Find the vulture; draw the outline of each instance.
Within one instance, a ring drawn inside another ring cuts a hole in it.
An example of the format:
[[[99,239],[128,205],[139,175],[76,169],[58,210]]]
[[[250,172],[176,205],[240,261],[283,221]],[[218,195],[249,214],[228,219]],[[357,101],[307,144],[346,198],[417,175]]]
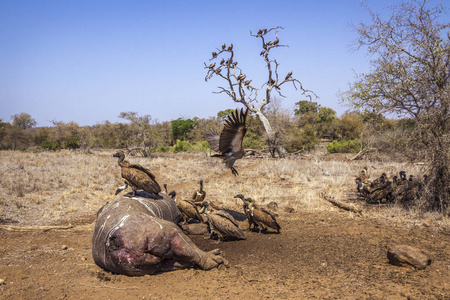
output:
[[[384,199],[386,202],[390,202],[393,198],[393,192],[392,183],[391,181],[387,181],[385,186],[372,192],[366,199],[367,204],[368,203],[382,203]]]
[[[245,152],[242,146],[242,142],[246,131],[246,118],[248,113],[248,109],[244,112],[242,108],[240,112],[237,108],[236,111],[231,114],[227,118],[220,136],[215,131],[211,131],[205,135],[212,149],[220,154],[211,155],[214,157],[219,157],[223,159],[227,167],[231,169],[232,173],[236,176],[239,175],[237,171],[233,166],[236,160],[241,158],[244,156]]]
[[[363,182],[367,182],[370,177],[370,174],[368,173],[368,169],[366,165],[361,171],[359,177]]]
[[[360,177],[358,177],[355,179],[355,183],[357,184],[357,190],[361,196],[366,196],[371,193],[370,183],[365,182],[364,183]]]
[[[121,168],[121,175],[124,180],[125,178],[125,188],[120,187],[116,192],[116,194],[130,185],[132,189],[132,196],[136,196],[135,195],[136,190],[143,190],[154,195],[158,195],[161,191],[160,185],[156,182],[155,177],[149,170],[138,164],[131,164],[125,160],[125,155],[123,151],[119,151],[112,156],[114,157],[118,157],[118,163]]]
[[[249,225],[249,230],[251,230],[253,224],[253,229],[256,229],[257,224],[255,223],[253,219],[251,210],[248,204],[250,202],[248,198],[246,200],[242,194],[239,194],[234,197],[234,198],[238,198],[242,200],[244,202],[243,209],[244,207],[244,212],[247,218]]]
[[[378,178],[374,179],[370,184],[370,185],[372,192],[376,191],[376,190],[385,188],[386,187],[386,183],[387,177],[386,173],[382,173],[382,175]]]
[[[406,181],[406,172],[402,170],[402,171],[399,172],[400,178],[402,181]]]
[[[247,205],[249,213],[245,212],[248,218],[250,215],[251,220],[249,220],[249,226],[252,223],[258,227],[259,232],[268,230],[266,228],[271,228],[275,230],[279,233],[281,228],[276,220],[274,215],[262,207],[258,207],[254,205],[254,201],[250,198],[245,198],[240,193],[234,197],[239,198],[243,200],[244,204],[244,209]]]
[[[292,76],[293,72],[290,72],[286,75],[285,80],[287,80]]]
[[[216,235],[220,241],[235,240],[245,240],[246,238],[244,232],[240,229],[238,225],[231,215],[223,210],[210,210],[210,205],[208,201],[204,201],[200,212],[204,214],[207,222],[209,226],[210,234],[210,238],[213,239]]]
[[[192,202],[187,200],[177,199],[176,196],[176,192],[172,190],[169,194],[175,202],[178,208],[182,214],[185,220],[185,223],[190,219],[196,220],[201,223],[205,222],[204,221],[203,217],[201,215],[198,210],[196,205]]]
[[[200,204],[204,201],[206,194],[206,193],[203,189],[203,180],[200,180],[199,185],[200,183],[200,187],[198,191],[194,192],[193,197],[192,195],[192,200],[194,203],[195,204],[202,205]]]

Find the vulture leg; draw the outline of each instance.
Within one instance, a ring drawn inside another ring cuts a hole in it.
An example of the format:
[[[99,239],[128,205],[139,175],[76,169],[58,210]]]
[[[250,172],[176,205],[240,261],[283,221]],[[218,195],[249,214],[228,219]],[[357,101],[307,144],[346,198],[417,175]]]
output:
[[[239,174],[236,169],[232,166],[230,168],[233,174],[233,175],[238,176]]]

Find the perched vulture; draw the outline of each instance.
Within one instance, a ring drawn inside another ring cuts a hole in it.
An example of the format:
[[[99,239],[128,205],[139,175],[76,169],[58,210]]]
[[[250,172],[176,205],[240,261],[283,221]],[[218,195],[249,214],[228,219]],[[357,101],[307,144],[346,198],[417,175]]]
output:
[[[169,194],[175,202],[178,208],[182,214],[185,220],[185,224],[190,219],[196,220],[201,223],[205,222],[204,221],[203,217],[201,215],[198,210],[196,205],[192,202],[187,200],[179,199],[176,198],[176,192],[172,190]]]
[[[210,234],[210,238],[217,236],[220,241],[233,240],[245,240],[246,238],[244,233],[230,214],[223,210],[211,210],[210,205],[208,201],[204,201],[202,204],[202,208],[200,212],[204,214],[207,222],[209,226]]]
[[[118,157],[118,163],[121,168],[121,175],[124,180],[125,178],[125,186],[130,185],[132,189],[132,196],[136,196],[135,195],[136,190],[143,190],[149,193],[156,195],[160,193],[161,189],[158,183],[156,182],[155,177],[149,170],[138,164],[131,164],[125,160],[125,155],[123,151],[119,151],[112,156],[114,157]],[[119,187],[118,191],[121,189]]]
[[[370,174],[368,173],[368,169],[366,165],[361,171],[359,177],[363,183],[366,183],[370,177]]]
[[[254,205],[254,201],[250,198],[244,198],[244,195],[239,194],[234,197],[239,198],[243,200],[244,204],[244,210],[247,210],[246,214],[249,219],[249,228],[251,224],[255,225],[259,228],[259,232],[266,231],[268,227],[273,229],[280,233],[280,226],[276,220],[274,215],[262,207],[258,207]]]
[[[243,195],[241,194],[239,194],[234,197],[234,198],[238,198],[242,200],[244,202],[243,206],[245,215],[246,215],[249,225],[249,230],[251,230],[253,224],[253,229],[256,229],[257,225],[254,221],[252,216],[252,212],[249,206],[249,199],[245,199]]]
[[[192,201],[197,205],[202,205],[200,204],[204,201],[206,194],[206,193],[203,189],[203,180],[200,180],[200,186],[198,191],[194,192],[193,196],[192,197]]]
[[[211,131],[205,135],[214,152],[215,151],[220,153],[211,156],[215,157],[219,157],[223,159],[227,167],[231,169],[232,173],[236,176],[239,175],[237,171],[233,166],[236,160],[241,158],[244,156],[245,152],[242,146],[242,142],[246,131],[246,118],[248,113],[248,109],[244,112],[242,108],[239,112],[236,108],[236,111],[229,115],[225,122],[223,130],[219,136],[215,131]]]

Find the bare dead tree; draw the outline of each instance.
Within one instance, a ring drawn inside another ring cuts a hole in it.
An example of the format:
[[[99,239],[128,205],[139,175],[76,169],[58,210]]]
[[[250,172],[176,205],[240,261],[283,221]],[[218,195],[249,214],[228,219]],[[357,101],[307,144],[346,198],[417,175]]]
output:
[[[282,158],[286,156],[287,152],[282,145],[278,132],[274,130],[264,112],[263,108],[271,102],[271,94],[274,89],[281,97],[286,98],[281,92],[281,87],[285,84],[292,83],[296,90],[300,89],[301,93],[311,99],[312,96],[317,97],[314,92],[303,88],[302,83],[297,79],[293,77],[291,72],[284,76],[280,76],[278,72],[279,64],[275,58],[271,58],[271,49],[288,46],[280,44],[278,36],[279,30],[284,28],[279,26],[268,29],[261,29],[254,35],[250,30],[250,35],[261,40],[262,50],[260,54],[266,65],[268,74],[267,81],[263,83],[260,90],[251,84],[252,79],[248,78],[238,66],[238,62],[234,57],[233,44],[228,45],[224,44],[213,52],[208,64],[205,63],[205,69],[208,70],[205,79],[206,82],[214,76],[219,76],[226,82],[226,86],[219,86],[219,91],[213,93],[217,94],[224,93],[228,95],[233,101],[241,103],[259,118],[263,125],[267,134],[268,139],[269,149],[273,157],[277,154]],[[259,91],[263,94],[262,99],[258,99]]]

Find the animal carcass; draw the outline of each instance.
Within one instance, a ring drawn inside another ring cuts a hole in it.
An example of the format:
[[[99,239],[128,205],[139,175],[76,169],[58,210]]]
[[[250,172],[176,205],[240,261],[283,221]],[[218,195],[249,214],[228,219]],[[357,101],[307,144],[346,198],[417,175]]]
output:
[[[151,274],[196,266],[207,271],[225,262],[218,249],[208,252],[202,251],[187,237],[177,225],[182,217],[173,199],[163,194],[156,196],[143,192],[138,191],[133,198],[128,195],[120,196],[100,209],[98,213],[92,239],[92,253],[95,263],[104,269],[114,273],[130,275],[140,275]]]

